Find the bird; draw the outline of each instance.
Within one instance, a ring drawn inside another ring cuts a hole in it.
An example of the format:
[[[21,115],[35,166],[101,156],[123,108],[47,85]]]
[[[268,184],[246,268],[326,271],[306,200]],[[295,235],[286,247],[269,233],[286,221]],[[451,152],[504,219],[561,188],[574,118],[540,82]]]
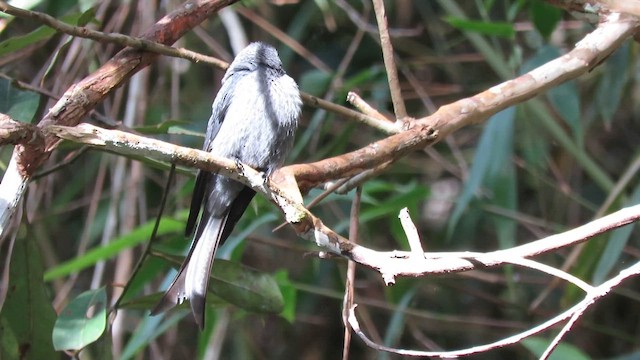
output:
[[[212,104],[212,114],[208,122],[203,149],[215,155],[235,160],[262,172],[265,180],[277,169],[282,166],[292,147],[301,112],[302,102],[297,83],[283,70],[282,63],[275,48],[263,42],[253,42],[239,52],[227,69],[221,82],[221,87]],[[173,281],[151,313],[155,315],[166,311],[188,299],[196,324],[204,329],[207,287],[216,250],[228,237],[256,193],[253,189],[223,175],[200,170],[197,175],[192,196],[189,216],[186,223],[185,236],[192,236],[191,245],[185,259]]]

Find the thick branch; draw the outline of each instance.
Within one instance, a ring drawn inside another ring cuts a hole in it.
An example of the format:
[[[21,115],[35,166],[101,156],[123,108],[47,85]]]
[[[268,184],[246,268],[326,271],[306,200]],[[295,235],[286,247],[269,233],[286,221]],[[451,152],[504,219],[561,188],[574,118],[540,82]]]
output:
[[[37,127],[29,123],[25,123],[13,120],[8,116],[4,114],[0,114],[0,145],[13,144],[13,145],[25,143],[28,144],[37,142],[42,143],[43,139]]]
[[[533,70],[515,79],[504,82],[478,94],[441,107],[436,113],[413,122],[414,129],[386,138],[358,151],[308,164],[294,165],[286,169],[293,171],[299,181],[300,188],[303,192],[330,180],[335,180],[381,164],[366,157],[378,154],[402,150],[402,155],[421,149],[438,141],[464,126],[483,122],[498,112],[531,98],[561,83],[575,78],[590,71],[619,47],[622,42],[637,31],[639,24],[637,19],[619,14],[610,14],[600,26],[580,41],[572,51]],[[367,121],[378,124],[379,128],[388,127],[391,133],[398,131],[398,126],[384,120],[368,116]],[[428,130],[437,133],[437,139],[429,139],[431,134],[424,132]],[[397,160],[400,156],[392,156],[391,160]]]
[[[335,179],[349,177],[387,162],[398,160],[415,149],[425,147],[436,141],[438,134],[427,126],[418,126],[411,129],[370,144],[358,150],[309,164],[299,164],[288,166],[285,170],[295,175],[300,190],[304,193],[320,183]]]
[[[159,55],[138,49],[126,48],[117,54],[99,69],[68,89],[59,101],[49,111],[37,126],[43,127],[54,125],[72,126],[77,124],[99,103],[116,88],[121,85],[139,70],[149,65]],[[237,0],[210,0],[197,2],[187,1],[180,7],[160,20],[141,36],[142,39],[168,45],[172,44],[188,31],[200,23],[222,7],[227,6]],[[18,154],[18,168],[24,175],[29,176],[38,168],[57,144],[57,138],[46,138],[44,148],[19,146],[16,150]]]
[[[299,236],[314,242],[336,254],[346,257],[360,264],[379,271],[387,284],[392,284],[398,276],[418,277],[427,274],[440,274],[470,270],[479,267],[499,266],[517,259],[530,257],[582,242],[610,230],[640,220],[640,205],[631,206],[577,228],[514,248],[485,253],[458,252],[454,253],[431,253],[417,254],[413,252],[395,251],[377,251],[352,243],[326,226],[302,205],[301,196],[290,186],[286,188],[279,185],[292,182],[278,180],[277,184],[270,182],[264,182],[260,173],[246,166],[239,166],[235,161],[214,156],[204,151],[182,147],[161,141],[132,134],[117,130],[107,130],[87,124],[82,124],[74,127],[51,126],[43,130],[47,134],[125,155],[145,156],[154,159],[221,173],[243,183],[271,199],[282,211],[288,223],[295,228]],[[276,175],[286,176],[287,172],[276,172]]]

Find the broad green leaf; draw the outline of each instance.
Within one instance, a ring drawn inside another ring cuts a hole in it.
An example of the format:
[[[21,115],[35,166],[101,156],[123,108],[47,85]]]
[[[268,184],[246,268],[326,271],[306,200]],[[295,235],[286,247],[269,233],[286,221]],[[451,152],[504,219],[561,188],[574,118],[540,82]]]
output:
[[[546,39],[548,39],[555,29],[562,17],[562,10],[558,8],[540,0],[533,0],[531,3],[531,18],[534,25],[540,34]]]
[[[106,328],[107,322],[107,299],[105,287],[87,291],[81,294],[69,303],[62,311],[56,321],[52,336],[53,340],[53,344],[56,350],[68,350],[77,351],[96,341],[102,335]]]
[[[224,300],[234,305],[249,311],[259,313],[280,313],[284,307],[284,300],[277,283],[273,277],[267,274],[245,266],[239,263],[217,258],[214,262],[209,284],[209,291]],[[154,254],[160,256],[177,265],[181,264],[184,260],[184,257],[179,257],[156,250]]]
[[[220,297],[237,306],[252,312],[265,313],[280,313],[284,307],[284,301],[278,285],[272,276],[247,267],[235,262],[226,261],[218,258],[214,263],[212,273],[213,275],[210,283],[214,293]]]
[[[78,257],[68,261],[48,270],[45,274],[45,281],[49,281],[78,272],[95,264],[99,261],[108,259],[116,255],[123,250],[132,247],[149,240],[155,221],[155,219],[142,225],[130,232],[111,242],[106,246],[95,248]],[[158,229],[157,236],[167,235],[173,233],[178,233],[183,231],[184,226],[183,222],[168,218],[163,218]]]
[[[615,266],[620,263],[620,258],[624,248],[627,244],[633,230],[638,224],[633,223],[613,230],[602,253],[597,265],[594,271],[593,278],[594,285],[599,285],[605,281]],[[630,200],[626,206],[630,206],[640,204],[640,184],[638,184],[633,193]]]
[[[0,316],[0,359],[53,359],[57,357],[53,347],[51,336],[56,316],[42,278],[43,268],[40,251],[34,238],[28,237],[16,239],[11,256],[8,290]]]
[[[28,123],[32,121],[38,108],[40,99],[40,95],[34,92],[20,89],[14,86],[9,80],[0,77],[0,112],[8,115],[15,120]]]
[[[550,356],[548,360],[564,360],[568,359],[575,360],[587,360],[591,359],[590,357],[578,348],[572,345],[565,343],[560,343]],[[522,345],[526,348],[536,357],[540,357],[544,352],[550,343],[550,340],[538,337],[531,337],[521,341]]]
[[[452,26],[460,30],[478,33],[491,36],[495,36],[512,39],[515,35],[515,30],[512,23],[493,22],[477,21],[448,16],[443,19]]]

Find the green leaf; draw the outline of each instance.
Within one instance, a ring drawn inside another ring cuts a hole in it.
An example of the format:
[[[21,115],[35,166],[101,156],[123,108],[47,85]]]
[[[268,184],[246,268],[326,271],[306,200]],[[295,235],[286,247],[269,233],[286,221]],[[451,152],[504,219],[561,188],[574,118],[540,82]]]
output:
[[[548,360],[563,360],[567,359],[576,360],[587,360],[591,359],[590,357],[575,346],[565,343],[560,343],[550,356]],[[526,339],[522,340],[521,344],[537,357],[541,356],[549,345],[550,341],[546,339],[538,337],[531,337]]]
[[[14,86],[9,80],[0,77],[0,112],[8,115],[15,120],[30,123],[33,119],[38,108],[40,99],[40,95],[34,92],[22,90]]]
[[[608,277],[615,265],[620,263],[620,258],[625,247],[629,240],[636,223],[633,223],[613,230],[599,259],[593,275],[593,279],[594,285],[598,285],[604,282]],[[640,184],[638,184],[633,193],[630,200],[627,204],[628,207],[636,204],[640,204]]]
[[[238,263],[217,258],[214,262],[209,284],[209,291],[224,300],[234,305],[249,311],[259,313],[280,313],[284,307],[284,303],[283,296],[278,285],[274,278],[270,275],[248,267]],[[156,250],[154,250],[154,255],[159,255],[177,266],[184,261],[184,256],[176,256]]]
[[[127,360],[133,357],[154,339],[169,329],[175,327],[178,322],[189,313],[186,311],[177,311],[168,316],[163,317],[161,316],[150,317],[150,316],[143,318],[129,340],[124,348],[120,357],[120,360]]]
[[[16,36],[0,42],[0,56],[2,56],[20,50],[38,42],[46,40],[52,37],[56,32],[56,30],[47,26],[43,25],[29,33],[24,35]],[[78,13],[69,15],[62,18],[61,21],[71,24],[78,24],[80,19],[86,20],[88,11],[83,14]]]
[[[297,303],[297,291],[295,287],[289,278],[287,270],[279,270],[274,274],[274,278],[278,284],[284,300],[284,305],[283,310],[279,313],[282,317],[291,323],[295,322],[295,318]]]
[[[452,26],[460,30],[483,34],[485,35],[494,36],[511,39],[515,37],[515,30],[512,23],[493,22],[477,21],[459,18],[451,16],[448,16],[443,19]]]
[[[0,43],[0,57],[17,51],[27,47],[28,46],[47,39],[54,35],[56,32],[55,30],[49,27],[45,26],[41,26],[26,35],[15,36],[1,42]]]
[[[249,311],[260,313],[280,313],[284,308],[284,303],[283,296],[277,283],[273,277],[269,275],[247,267],[241,264],[217,258],[213,265],[212,275],[210,283],[210,289],[221,298],[237,306]]]
[[[555,29],[562,17],[562,10],[545,2],[538,0],[534,0],[531,4],[531,19],[535,27],[542,36],[546,39],[548,39]]]
[[[133,230],[133,231],[118,238],[108,244],[108,245],[90,250],[81,256],[68,261],[48,270],[44,277],[45,281],[49,281],[78,272],[95,264],[99,261],[108,259],[125,249],[132,247],[149,240],[155,221],[155,220],[146,223]],[[163,218],[158,229],[157,236],[182,232],[184,226],[183,222],[168,218]]]
[[[626,85],[633,77],[628,74],[629,65],[631,57],[631,47],[629,43],[624,43],[618,50],[610,56],[605,63],[602,77],[597,88],[595,97],[598,110],[605,123],[610,124],[615,113],[618,109],[621,99],[623,99],[623,91]]]
[[[515,107],[511,107],[498,113],[491,118],[481,136],[471,168],[463,189],[456,203],[449,221],[448,230],[449,234],[452,234],[455,227],[469,204],[479,191],[484,184],[491,184],[496,185],[497,179],[505,174],[511,166],[511,159],[513,152],[513,135]],[[501,190],[497,187],[494,192]],[[500,195],[504,197],[508,195]]]
[[[306,92],[315,96],[321,96],[324,92],[328,86],[332,78],[332,74],[328,74],[322,71],[318,70],[309,70],[303,74],[299,82],[301,90]]]
[[[158,124],[152,125],[135,127],[134,129],[138,132],[149,135],[160,134],[166,134],[189,135],[203,138],[205,133],[190,130],[183,127],[183,125],[187,125],[188,122],[180,120],[168,120]]]
[[[557,112],[571,128],[576,142],[581,149],[584,144],[584,131],[581,119],[580,108],[580,100],[579,91],[575,81],[569,81],[552,88],[547,93],[547,97]]]
[[[105,287],[98,288],[100,289],[85,291],[69,303],[62,311],[56,321],[53,331],[53,344],[56,350],[80,350],[99,339],[105,330],[107,322],[107,299]]]
[[[51,336],[56,316],[42,279],[43,269],[40,251],[34,239],[29,236],[25,238],[18,238],[15,242],[11,256],[8,289],[4,305],[0,314],[0,359],[52,359],[57,357],[53,347]]]
[[[584,131],[581,119],[580,106],[580,94],[575,81],[569,81],[552,88],[545,94],[556,111],[569,126],[579,147],[582,147],[584,139]],[[547,45],[538,49],[535,55],[525,62],[521,69],[521,73],[525,73],[561,56],[560,52],[555,46]]]

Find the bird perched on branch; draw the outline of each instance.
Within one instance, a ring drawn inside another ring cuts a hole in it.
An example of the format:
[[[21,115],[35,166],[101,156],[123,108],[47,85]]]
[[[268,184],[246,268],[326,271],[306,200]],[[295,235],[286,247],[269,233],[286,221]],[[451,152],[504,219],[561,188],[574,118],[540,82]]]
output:
[[[296,82],[286,74],[276,50],[268,44],[254,42],[241,51],[232,62],[224,75],[221,88],[212,104],[212,114],[209,120],[203,150],[218,156],[234,159],[265,173],[265,178],[282,165],[292,147],[302,103]],[[204,314],[207,289],[212,264],[218,246],[225,241],[255,194],[254,190],[228,177],[200,170],[197,175],[185,234],[193,237],[191,247],[177,275],[159,303],[152,311],[153,315],[163,312],[188,299],[196,322],[202,329],[204,325]],[[197,227],[198,216],[202,212]]]

